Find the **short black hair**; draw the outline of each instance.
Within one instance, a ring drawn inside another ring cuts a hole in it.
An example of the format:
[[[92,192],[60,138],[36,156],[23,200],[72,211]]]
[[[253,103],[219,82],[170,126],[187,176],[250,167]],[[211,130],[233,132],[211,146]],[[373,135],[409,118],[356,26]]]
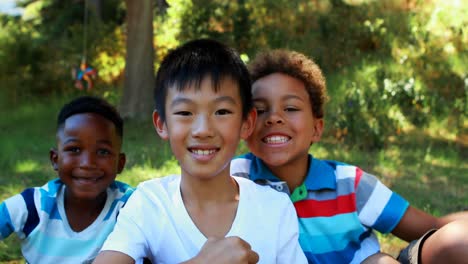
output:
[[[94,113],[99,115],[112,122],[115,126],[117,133],[122,140],[123,136],[123,120],[118,112],[115,107],[105,100],[101,98],[92,96],[81,96],[69,102],[63,106],[58,115],[57,120],[57,130],[61,129],[64,125],[67,118],[74,115],[84,113]]]
[[[165,109],[165,104],[168,89],[173,87],[180,91],[185,90],[190,84],[195,84],[196,89],[200,88],[201,83],[205,77],[211,77],[215,91],[219,90],[220,83],[223,78],[229,77],[238,84],[240,97],[242,102],[242,115],[244,119],[247,117],[248,113],[253,107],[251,91],[251,81],[249,73],[245,64],[235,50],[215,40],[209,39],[198,39],[190,41],[170,52],[163,60],[157,72],[154,94],[156,109],[163,122],[166,120]]]

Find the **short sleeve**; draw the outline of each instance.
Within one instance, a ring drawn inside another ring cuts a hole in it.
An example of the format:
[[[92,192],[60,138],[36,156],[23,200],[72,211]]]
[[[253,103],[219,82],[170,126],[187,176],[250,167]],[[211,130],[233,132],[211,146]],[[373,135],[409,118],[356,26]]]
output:
[[[374,176],[365,172],[359,171],[360,177],[357,176],[356,201],[359,217],[361,223],[382,233],[388,233],[392,231],[400,221],[407,209],[409,205],[408,201],[392,191]]]
[[[4,239],[14,232],[16,233],[20,239],[24,239],[27,235],[23,230],[28,219],[28,209],[24,199],[20,193],[16,195],[11,197],[4,201],[0,206],[0,240]],[[34,203],[33,199],[30,203]],[[34,211],[33,213],[38,213]]]
[[[293,263],[298,264],[303,263],[307,263],[307,260],[301,247],[300,246],[298,238],[299,234],[298,227],[298,221],[297,217],[296,212],[292,203],[287,198],[286,204],[283,208],[282,220],[280,226],[279,230],[278,245],[278,258],[276,263]]]
[[[117,251],[128,255],[136,261],[140,260],[147,255],[147,244],[144,229],[144,221],[145,221],[141,206],[143,198],[141,194],[137,189],[130,197],[125,206],[120,210],[114,230],[109,235],[100,251],[110,250],[111,251]]]

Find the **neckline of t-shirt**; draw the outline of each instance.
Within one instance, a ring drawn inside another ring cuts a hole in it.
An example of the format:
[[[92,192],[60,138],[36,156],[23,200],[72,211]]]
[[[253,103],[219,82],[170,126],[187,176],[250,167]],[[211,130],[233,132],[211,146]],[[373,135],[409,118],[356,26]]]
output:
[[[98,216],[89,226],[82,230],[78,232],[74,231],[69,224],[68,220],[64,206],[64,195],[66,187],[67,186],[63,185],[57,194],[57,203],[60,216],[62,219],[66,232],[72,235],[84,235],[90,232],[93,232],[97,225],[102,222],[108,211],[111,205],[110,198],[111,193],[107,188],[107,196],[105,204],[103,208]]]
[[[180,206],[180,210],[177,210],[181,213],[177,219],[181,220],[180,226],[184,227],[192,240],[195,240],[198,244],[202,245],[206,242],[207,238],[199,229],[193,221],[188,212],[184,204],[182,199],[182,195],[180,189],[180,177],[179,177],[177,185],[176,206]],[[243,179],[238,177],[232,176],[238,184],[239,192],[239,201],[237,209],[236,214],[229,230],[226,234],[225,237],[233,236],[239,233],[239,226],[242,226],[242,222],[246,215],[245,208],[245,200],[246,196],[245,191],[245,187],[246,187],[243,183]]]

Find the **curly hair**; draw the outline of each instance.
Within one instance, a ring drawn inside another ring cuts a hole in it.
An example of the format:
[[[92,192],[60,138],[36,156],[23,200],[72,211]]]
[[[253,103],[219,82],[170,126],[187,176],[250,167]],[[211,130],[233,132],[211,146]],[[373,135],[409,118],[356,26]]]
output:
[[[317,64],[311,59],[299,52],[280,49],[262,52],[254,58],[248,65],[249,71],[253,82],[268,75],[275,73],[282,73],[300,80],[304,83],[306,89],[309,95],[313,115],[317,118],[323,118],[324,114],[324,105],[328,99],[327,95],[325,79],[321,70]]]

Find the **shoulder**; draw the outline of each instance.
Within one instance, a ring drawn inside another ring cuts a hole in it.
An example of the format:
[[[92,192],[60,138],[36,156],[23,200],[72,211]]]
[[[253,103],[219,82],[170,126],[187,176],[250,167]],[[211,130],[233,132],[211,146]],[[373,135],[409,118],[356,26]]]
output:
[[[54,204],[56,204],[56,199],[59,191],[64,185],[61,180],[57,178],[50,181],[40,187],[32,187],[24,189],[19,195],[23,198],[26,204],[32,204],[36,203],[37,205],[41,205],[43,210],[45,210],[50,207]]]
[[[177,192],[179,190],[180,182],[180,175],[170,175],[164,177],[156,178],[142,182],[137,186],[132,196],[136,196],[140,199],[145,198],[152,200],[158,200],[165,199],[171,197],[173,193]]]
[[[180,175],[169,175],[163,177],[155,178],[145,181],[141,182],[137,187],[137,190],[143,189],[145,189],[143,190],[156,188],[156,189],[172,187],[174,185],[178,185],[180,182]]]
[[[57,207],[57,202],[56,198],[58,191],[63,184],[59,179],[55,179],[48,182],[44,185],[40,187],[33,187],[25,189],[20,193],[9,198],[5,202],[0,205],[0,213],[5,220],[9,223],[9,226],[14,226],[18,235],[22,238],[26,237],[34,230],[41,220],[41,216],[40,212],[43,212],[47,215]],[[3,233],[7,234],[6,230],[0,230]]]
[[[238,183],[240,188],[242,188],[242,194],[244,194],[246,199],[252,201],[259,201],[259,203],[263,205],[268,204],[275,204],[275,206],[279,204],[287,203],[291,203],[289,197],[286,193],[280,192],[275,190],[269,186],[260,185],[248,179],[242,178],[244,177],[239,177],[233,176]]]
[[[114,181],[108,188],[108,199],[112,199],[116,201],[121,202],[125,204],[133,193],[135,189],[129,185],[125,183],[118,181]]]
[[[344,180],[344,181],[349,180],[356,183],[357,184],[360,180],[364,172],[362,169],[354,165],[345,163],[343,162],[331,160],[322,160],[314,159],[314,162],[317,162],[323,164],[320,166],[324,167],[328,167],[330,169],[334,170],[334,173],[337,181]]]
[[[134,188],[126,183],[119,181],[115,181],[109,186],[111,189],[115,189],[123,193],[130,191],[134,191]]]
[[[231,172],[233,167],[236,168],[242,169],[247,168],[249,168],[251,164],[257,157],[252,154],[253,153],[248,153],[238,156],[237,156],[231,160]]]
[[[252,153],[249,153],[238,156],[231,160],[230,167],[230,169],[231,175],[238,176],[246,178],[249,178],[250,169],[252,165],[252,163],[256,158]]]

